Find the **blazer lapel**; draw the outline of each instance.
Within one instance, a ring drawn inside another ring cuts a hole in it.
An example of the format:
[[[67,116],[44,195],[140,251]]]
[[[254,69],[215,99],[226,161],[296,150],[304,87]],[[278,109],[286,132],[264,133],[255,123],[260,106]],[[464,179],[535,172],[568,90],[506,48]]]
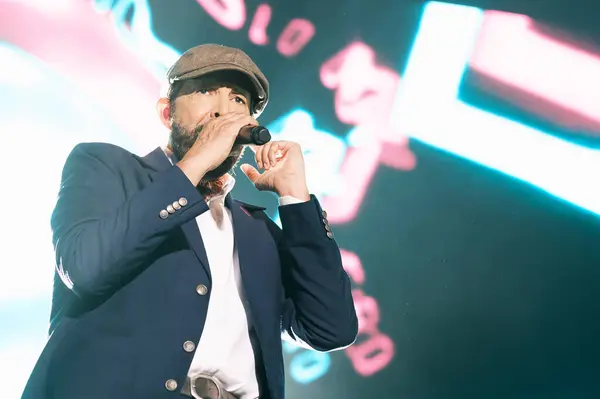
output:
[[[261,245],[256,245],[264,240],[261,236],[264,232],[269,233],[264,229],[262,229],[261,222],[253,217],[243,208],[241,204],[234,201],[229,194],[226,198],[226,204],[229,208],[232,216],[235,243],[237,247],[239,261],[240,271],[246,292],[251,296],[253,290],[252,283],[256,278],[252,270],[247,269],[248,265],[256,264],[260,264],[260,259],[264,256]]]
[[[182,225],[181,228],[191,248],[202,265],[210,281],[211,279],[210,268],[206,252],[196,219],[194,219]],[[147,155],[143,157],[138,157],[138,160],[148,169],[150,169],[149,174],[150,180],[153,181],[155,174],[166,170],[174,166],[161,148],[158,147]],[[171,161],[176,162],[176,160]]]
[[[210,281],[212,282],[211,272],[205,248],[199,229],[198,225],[195,219],[194,219],[181,226],[181,227],[190,246],[198,259],[202,265]]]

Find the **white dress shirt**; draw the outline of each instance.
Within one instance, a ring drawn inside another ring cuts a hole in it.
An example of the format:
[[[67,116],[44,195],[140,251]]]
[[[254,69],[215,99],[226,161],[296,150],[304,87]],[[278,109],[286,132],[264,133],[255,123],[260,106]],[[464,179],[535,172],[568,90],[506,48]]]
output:
[[[233,188],[236,179],[230,175],[222,193],[207,200],[209,210],[196,218],[208,259],[212,280],[209,303],[205,325],[188,373],[190,378],[200,373],[214,377],[223,384],[224,388],[241,399],[256,399],[259,395],[258,383],[255,368],[255,360],[250,338],[250,319],[244,306],[244,294],[241,279],[237,249],[235,245],[231,212],[224,204],[225,197]],[[280,205],[287,205],[304,201],[292,197],[281,197],[279,201]]]

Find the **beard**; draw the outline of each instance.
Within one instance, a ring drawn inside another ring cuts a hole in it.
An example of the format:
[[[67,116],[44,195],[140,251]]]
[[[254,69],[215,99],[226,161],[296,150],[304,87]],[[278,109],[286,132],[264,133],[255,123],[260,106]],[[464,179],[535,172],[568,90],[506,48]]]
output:
[[[234,145],[226,159],[218,166],[205,174],[204,178],[200,182],[197,187],[201,195],[208,196],[222,193],[225,182],[221,177],[232,171],[242,157],[245,149],[244,145]],[[189,130],[178,124],[177,122],[173,121],[169,140],[170,148],[177,160],[181,160],[194,144],[201,133],[203,125],[199,125],[194,130]]]

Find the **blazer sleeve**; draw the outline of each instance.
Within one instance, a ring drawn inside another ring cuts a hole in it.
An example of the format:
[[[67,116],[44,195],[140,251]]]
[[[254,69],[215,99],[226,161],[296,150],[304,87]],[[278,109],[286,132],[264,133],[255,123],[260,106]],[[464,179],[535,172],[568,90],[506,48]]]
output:
[[[279,207],[282,229],[279,242],[279,251],[282,264],[282,271],[285,297],[282,315],[282,338],[290,338],[298,344],[320,351],[328,351],[343,348],[353,343],[358,333],[358,322],[352,296],[350,280],[343,268],[340,251],[332,235],[328,233],[328,224],[326,216],[315,197],[311,195],[311,201]]]
[[[152,182],[132,195],[125,196],[124,182],[119,173],[119,165],[126,165],[123,157],[118,156],[123,150],[103,144],[80,144],[72,150],[64,166],[58,198],[51,220],[58,273],[66,286],[80,296],[106,294],[118,287],[134,275],[142,271],[145,265],[144,261],[165,239],[171,230],[194,218],[208,209],[204,199],[177,165],[155,175]],[[159,213],[175,202],[179,204],[179,209],[163,218]]]

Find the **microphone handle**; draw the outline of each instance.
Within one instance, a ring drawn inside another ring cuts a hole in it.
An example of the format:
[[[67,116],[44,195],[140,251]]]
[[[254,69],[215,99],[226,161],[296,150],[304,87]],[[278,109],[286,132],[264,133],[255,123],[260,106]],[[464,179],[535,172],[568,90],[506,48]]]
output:
[[[263,145],[270,141],[271,137],[270,133],[266,127],[260,126],[245,126],[240,129],[237,139],[235,141],[236,144],[248,145],[249,144],[259,145]]]

